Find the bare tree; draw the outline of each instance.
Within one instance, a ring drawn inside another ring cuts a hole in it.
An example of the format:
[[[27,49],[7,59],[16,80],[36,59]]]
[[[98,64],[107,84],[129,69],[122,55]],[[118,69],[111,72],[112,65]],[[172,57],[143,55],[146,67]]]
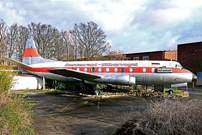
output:
[[[10,58],[14,55],[16,48],[17,41],[18,37],[18,25],[17,24],[13,24],[10,28],[9,26],[9,29],[7,33],[7,41],[8,39],[7,46],[7,53],[9,58]]]
[[[33,34],[33,37],[35,41],[38,52],[42,57],[50,59],[54,59],[61,58],[57,56],[57,55],[61,45],[60,46],[61,41],[60,40],[62,37],[61,33],[55,28],[50,25],[44,24],[39,23],[37,24],[33,22],[32,23],[28,25],[29,32]]]
[[[35,41],[36,46],[39,54],[41,55],[42,49],[41,45],[42,47],[41,40],[41,23],[37,23],[39,24],[32,22],[30,23],[32,24],[28,24],[28,27],[29,33],[33,38]]]
[[[27,38],[28,40],[29,33],[28,28],[23,26],[19,26],[18,31],[18,37],[16,49],[16,60],[18,60],[22,62],[23,55],[26,44]]]
[[[75,58],[74,46],[71,44],[75,44],[71,42],[74,42],[73,37],[70,33],[69,31],[63,31],[61,32],[62,36],[62,40],[61,40],[63,56],[63,60],[69,60],[67,61],[72,60]]]
[[[70,31],[70,34],[74,37],[72,38],[73,42],[70,42],[72,46],[74,46],[75,55],[76,55],[79,53],[80,57],[85,57],[87,61],[88,60],[92,60],[96,57],[100,57],[108,51],[110,47],[109,42],[107,42],[105,38],[106,38],[105,32],[100,28],[97,27],[99,26],[95,23],[91,21],[86,24],[84,23],[80,23],[80,25],[75,24],[74,29],[75,30]],[[75,56],[75,58],[77,58],[79,57]]]
[[[0,20],[0,56],[1,58],[4,54],[5,53],[6,53],[5,49],[6,51],[6,40],[7,42],[6,37],[7,27],[6,23],[2,20]],[[0,60],[0,65],[2,62],[0,58]]]
[[[46,50],[47,55],[46,53],[47,58],[51,59],[55,59],[59,60],[63,57],[63,53],[60,51],[64,51],[63,50],[61,42],[62,44],[61,40],[62,42],[62,36],[60,32],[57,30],[59,29],[53,28],[49,30],[49,35],[48,33],[49,38],[49,42],[47,42],[46,48],[47,52]]]
[[[79,43],[78,43],[76,39],[75,41],[75,37],[70,33],[74,32],[71,30],[67,32],[68,45],[69,51],[68,52],[69,60],[77,60],[78,56],[78,49]]]
[[[44,58],[62,60],[76,60],[79,58],[86,60],[94,60],[99,58],[105,54],[109,54],[108,53],[110,46],[106,40],[106,36],[104,31],[99,28],[97,24],[93,22],[88,22],[87,24],[81,23],[79,25],[75,24],[74,30],[58,32],[60,31],[50,25],[38,23],[31,22],[28,27],[20,26],[16,25],[18,24],[14,24],[7,29],[7,27],[3,21],[0,22],[0,40],[1,50],[5,49],[6,54],[10,57],[15,56],[15,59],[22,61],[23,54],[28,36],[32,35],[36,45],[38,53]],[[0,54],[2,53],[0,50]]]
[[[124,56],[124,52],[119,50],[120,51],[110,51],[108,56],[106,57],[105,58],[109,60],[125,60],[126,56],[125,54]]]

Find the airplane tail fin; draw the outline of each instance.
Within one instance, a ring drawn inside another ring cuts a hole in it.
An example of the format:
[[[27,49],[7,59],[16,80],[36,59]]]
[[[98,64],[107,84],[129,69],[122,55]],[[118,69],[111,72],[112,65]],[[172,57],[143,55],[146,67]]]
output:
[[[31,37],[27,40],[25,49],[23,58],[22,63],[30,65],[32,64],[43,63],[50,62],[54,62],[54,60],[45,59],[41,57],[38,53],[36,48],[35,43],[32,37]]]

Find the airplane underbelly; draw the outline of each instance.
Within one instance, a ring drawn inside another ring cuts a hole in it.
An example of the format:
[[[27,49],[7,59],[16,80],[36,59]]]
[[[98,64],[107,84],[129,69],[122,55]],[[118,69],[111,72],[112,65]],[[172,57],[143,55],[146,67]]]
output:
[[[173,74],[175,73],[170,74],[166,73],[150,73],[152,74],[146,73],[148,74],[140,74],[136,75],[136,78],[137,84],[144,85],[162,85],[173,84],[187,82],[191,82],[192,80],[192,75],[188,73],[181,73]]]
[[[146,73],[148,74],[142,73],[144,74],[137,74],[135,75],[136,79],[138,85],[153,85],[155,83],[156,84],[157,83],[161,84],[163,81],[163,76],[161,76],[156,74],[150,73],[152,74]]]
[[[164,76],[158,74],[154,74],[152,73],[150,74],[143,74],[142,77],[141,81],[142,79],[142,84],[145,85],[161,84],[162,84],[166,81],[164,81]]]

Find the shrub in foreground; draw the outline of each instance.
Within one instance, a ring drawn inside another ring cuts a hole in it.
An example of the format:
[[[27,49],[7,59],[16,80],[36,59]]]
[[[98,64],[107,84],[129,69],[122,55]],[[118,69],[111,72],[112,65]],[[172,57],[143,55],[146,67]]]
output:
[[[127,117],[133,117],[133,118],[127,121],[121,128],[117,129],[115,134],[118,135],[134,134],[141,135],[187,135],[191,134],[194,135],[198,135],[202,133],[202,100],[181,100],[165,99],[160,101],[152,102],[148,105],[148,108],[141,112],[135,111],[131,113],[125,115],[133,115]]]
[[[27,110],[33,106],[33,104],[26,103],[23,98],[27,95],[10,94],[9,91],[15,82],[13,82],[13,78],[15,75],[16,74],[12,72],[11,68],[6,67],[8,66],[2,66],[1,64],[0,69],[0,134],[21,134],[19,135],[26,134],[35,134],[31,128],[31,125],[30,120],[31,122],[30,114],[31,112]]]

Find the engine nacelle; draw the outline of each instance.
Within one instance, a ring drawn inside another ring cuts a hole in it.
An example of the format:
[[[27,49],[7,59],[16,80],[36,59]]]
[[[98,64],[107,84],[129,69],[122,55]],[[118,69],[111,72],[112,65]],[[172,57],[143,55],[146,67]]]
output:
[[[136,81],[135,77],[128,75],[108,75],[106,76],[101,77],[103,78],[99,78],[91,80],[86,81],[84,82],[90,83],[88,82],[95,83],[109,84],[122,85],[132,85],[136,84]]]

